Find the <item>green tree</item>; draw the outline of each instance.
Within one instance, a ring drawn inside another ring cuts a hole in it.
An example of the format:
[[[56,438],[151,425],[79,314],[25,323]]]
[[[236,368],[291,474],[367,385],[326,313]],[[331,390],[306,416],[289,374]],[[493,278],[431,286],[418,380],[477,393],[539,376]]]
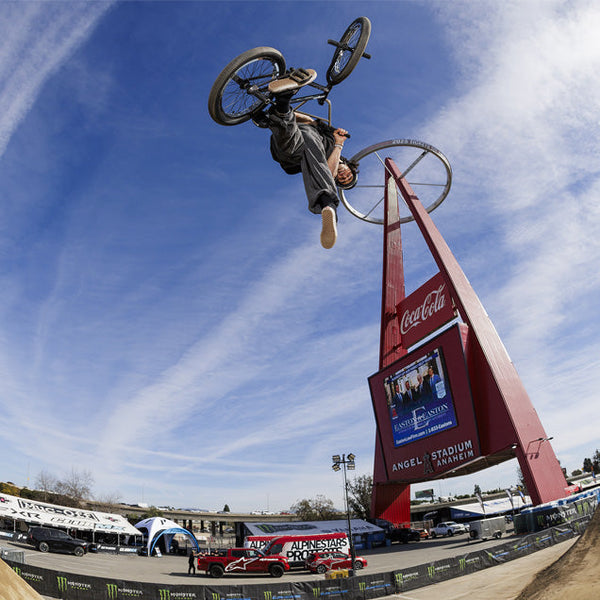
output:
[[[357,518],[362,519],[369,519],[371,512],[371,506],[373,483],[372,475],[361,475],[348,482],[348,500],[350,513]]]
[[[517,484],[518,486],[524,494],[527,494],[528,492],[524,477],[522,472],[520,468],[517,468],[517,476],[518,480]]]
[[[231,512],[229,507],[228,504],[225,504],[223,510],[223,512],[227,512],[227,513]]]
[[[318,495],[313,499],[303,499],[298,501],[290,508],[291,512],[296,514],[301,520],[306,521],[329,520],[336,518],[338,515],[334,508],[333,503],[331,500],[322,495]]]
[[[583,462],[583,471],[587,473],[591,473],[593,468],[593,464],[591,459],[587,457],[586,457]]]
[[[600,452],[597,448],[592,458],[592,464],[594,472],[594,473],[598,473],[600,470]]]
[[[581,470],[580,469],[576,469],[572,471],[571,474],[572,477],[576,477],[581,475],[583,474]]]

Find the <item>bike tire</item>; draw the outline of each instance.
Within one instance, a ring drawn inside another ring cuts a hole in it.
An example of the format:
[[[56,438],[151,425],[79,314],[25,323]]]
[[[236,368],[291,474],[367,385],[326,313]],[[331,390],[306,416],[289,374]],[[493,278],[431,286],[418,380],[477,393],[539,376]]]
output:
[[[236,57],[224,68],[216,79],[209,94],[208,103],[209,114],[219,125],[232,126],[242,123],[250,119],[253,115],[267,104],[265,100],[248,93],[248,86],[256,86],[261,93],[267,94],[267,87],[270,82],[285,73],[286,68],[284,56],[276,49],[269,47],[258,47],[249,50]]]
[[[345,47],[337,47],[333,55],[332,60],[326,74],[327,81],[330,86],[336,85],[347,78],[357,65],[365,50],[370,36],[371,28],[371,21],[366,17],[359,17],[351,23],[342,36],[338,44]]]

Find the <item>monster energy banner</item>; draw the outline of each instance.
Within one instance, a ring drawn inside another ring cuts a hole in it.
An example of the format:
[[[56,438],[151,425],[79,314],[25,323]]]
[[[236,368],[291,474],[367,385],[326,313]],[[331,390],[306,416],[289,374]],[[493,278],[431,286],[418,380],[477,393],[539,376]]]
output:
[[[516,533],[535,532],[544,530],[548,528],[570,522],[579,517],[594,511],[597,504],[598,500],[596,495],[585,492],[583,499],[576,501],[562,504],[554,503],[550,505],[544,505],[522,511],[520,515],[516,515],[514,524]]]
[[[467,574],[516,559],[568,539],[584,531],[592,516],[594,507],[590,506],[592,512],[579,516],[568,523],[519,538],[495,547],[388,573],[361,575],[345,579],[311,581],[307,582],[285,582],[238,586],[184,585],[171,585],[106,579],[47,570],[9,560],[4,561],[32,587],[41,594],[66,600],[133,600],[137,599],[152,600],[368,600],[388,595],[396,594]]]

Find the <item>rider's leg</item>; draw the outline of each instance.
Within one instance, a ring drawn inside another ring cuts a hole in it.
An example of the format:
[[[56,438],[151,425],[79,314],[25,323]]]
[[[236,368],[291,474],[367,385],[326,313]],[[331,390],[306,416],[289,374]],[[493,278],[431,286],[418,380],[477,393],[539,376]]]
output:
[[[339,203],[335,182],[328,166],[324,142],[317,128],[311,124],[304,124],[298,125],[293,112],[289,112],[282,116],[274,112],[268,115],[268,126],[272,131],[271,144],[271,151],[274,157],[287,172],[287,167],[299,167],[302,172],[309,210],[316,214],[321,214],[322,222],[321,243],[324,248],[330,248],[334,245],[337,238],[336,222],[337,218],[336,210]]]
[[[304,139],[294,116],[294,114],[291,110],[282,116],[275,113],[267,115],[267,124],[272,133],[271,142],[271,150],[274,159],[281,163],[284,168],[286,164],[292,166],[300,166],[304,143]]]
[[[328,165],[323,140],[316,127],[309,124],[302,124],[298,127],[302,134],[304,142],[301,166],[309,210],[318,215],[325,206],[331,206],[335,211],[339,203],[336,185]]]
[[[327,249],[332,248],[337,240],[337,207],[339,203],[336,186],[332,175],[327,163],[326,153],[323,139],[314,125],[299,125],[304,137],[304,146],[302,158],[302,174],[310,211],[317,214],[321,213],[322,227],[320,238],[322,246]]]

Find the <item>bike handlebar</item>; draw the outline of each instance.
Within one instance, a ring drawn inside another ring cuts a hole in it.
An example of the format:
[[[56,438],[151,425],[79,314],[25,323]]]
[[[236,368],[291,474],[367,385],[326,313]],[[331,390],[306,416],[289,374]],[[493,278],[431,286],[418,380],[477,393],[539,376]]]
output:
[[[345,44],[341,44],[337,41],[336,40],[328,39],[327,43],[331,45],[335,46],[344,50],[349,50],[354,51],[354,49],[350,47]],[[371,55],[365,52],[363,52],[361,56],[366,59],[371,59]]]

